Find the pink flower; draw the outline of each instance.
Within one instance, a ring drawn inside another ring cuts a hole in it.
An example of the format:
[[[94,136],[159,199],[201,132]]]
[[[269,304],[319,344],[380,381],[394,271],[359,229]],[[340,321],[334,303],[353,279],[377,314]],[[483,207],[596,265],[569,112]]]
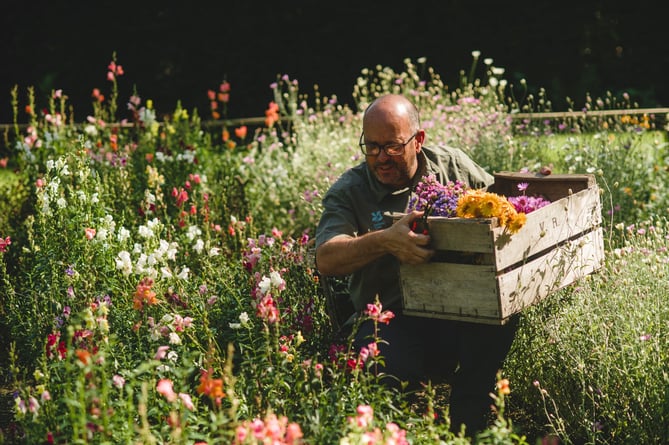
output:
[[[377,322],[389,324],[390,320],[395,317],[394,313],[391,311],[382,311],[382,303],[378,302],[374,304],[368,304],[365,313],[371,319]]]
[[[158,392],[165,397],[168,402],[173,402],[177,399],[177,395],[173,389],[173,382],[169,379],[161,379],[158,383],[156,388]]]
[[[85,236],[87,240],[91,240],[95,237],[96,233],[96,229],[94,228],[85,228]]]
[[[363,428],[367,428],[372,422],[373,418],[373,408],[368,405],[359,405],[357,408],[357,414],[356,423],[359,427]]]
[[[529,185],[529,183],[523,182],[517,184],[517,187],[519,191],[526,191]]]
[[[120,389],[121,388],[125,385],[125,379],[121,376],[117,374],[112,377],[112,381],[114,386]]]
[[[178,396],[186,408],[191,411],[194,411],[194,405],[191,398],[189,394],[183,393],[179,393]]]
[[[390,320],[394,318],[395,316],[393,312],[391,311],[385,311],[380,314],[378,318],[378,322],[382,323],[389,324]]]
[[[285,438],[287,444],[295,444],[300,443],[299,441],[303,436],[303,432],[302,434],[301,427],[296,423],[290,423],[286,429],[286,434]]]
[[[161,359],[165,358],[166,354],[170,347],[165,345],[166,346],[162,346],[158,347],[158,349],[154,357],[155,360],[163,360]]]
[[[0,236],[0,252],[6,252],[7,246],[11,245],[11,239],[8,235],[7,237],[3,239]]]

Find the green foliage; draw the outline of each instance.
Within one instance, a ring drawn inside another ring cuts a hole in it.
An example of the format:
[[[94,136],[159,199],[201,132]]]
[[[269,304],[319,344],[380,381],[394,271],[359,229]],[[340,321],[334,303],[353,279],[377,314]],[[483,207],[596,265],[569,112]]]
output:
[[[511,380],[528,384],[527,391],[516,391],[517,403],[532,413],[538,423],[544,414],[551,431],[560,436],[564,443],[664,443],[668,439],[666,427],[669,414],[666,401],[669,374],[667,366],[669,362],[667,338],[663,333],[669,316],[669,309],[666,304],[668,267],[667,244],[667,220],[663,217],[626,227],[620,223],[616,229],[623,240],[622,245],[612,250],[607,258],[605,269],[597,275],[523,313],[521,335],[516,340],[514,352],[508,361],[507,369]]]

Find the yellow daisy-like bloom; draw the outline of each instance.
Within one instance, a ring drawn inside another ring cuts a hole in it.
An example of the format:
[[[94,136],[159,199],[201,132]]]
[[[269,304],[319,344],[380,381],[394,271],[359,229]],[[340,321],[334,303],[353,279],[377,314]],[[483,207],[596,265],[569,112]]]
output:
[[[456,210],[456,216],[464,218],[497,218],[500,225],[504,227],[512,233],[516,233],[522,228],[526,221],[526,215],[523,213],[518,213],[510,202],[503,196],[490,192],[486,192],[482,190],[469,190],[460,197]]]

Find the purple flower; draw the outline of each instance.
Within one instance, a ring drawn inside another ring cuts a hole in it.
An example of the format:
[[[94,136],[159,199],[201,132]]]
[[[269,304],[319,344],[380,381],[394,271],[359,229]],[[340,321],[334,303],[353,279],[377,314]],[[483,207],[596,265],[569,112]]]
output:
[[[518,190],[522,192],[526,191],[529,186],[529,183],[525,182],[520,182],[522,183],[518,183],[517,186]]]
[[[416,186],[414,193],[410,199],[408,204],[407,211],[416,210],[425,212],[425,216],[439,216],[454,217],[459,197],[466,191],[467,187],[465,184],[459,181],[450,181],[443,185],[438,182],[434,173],[424,177]]]

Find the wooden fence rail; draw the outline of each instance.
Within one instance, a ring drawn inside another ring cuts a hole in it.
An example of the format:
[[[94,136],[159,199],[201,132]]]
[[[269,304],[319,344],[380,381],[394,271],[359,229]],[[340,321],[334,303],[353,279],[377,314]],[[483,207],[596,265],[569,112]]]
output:
[[[664,123],[669,122],[669,108],[665,107],[658,107],[656,108],[620,109],[602,110],[580,111],[549,112],[511,113],[511,118],[515,120],[521,120],[526,119],[535,120],[579,118],[594,117],[617,116],[646,115],[654,115],[657,120]],[[207,121],[201,122],[205,128],[228,127],[237,127],[243,125],[264,125],[265,117],[248,117],[241,118]],[[0,133],[14,129],[14,124],[0,124]],[[135,125],[131,123],[125,124],[117,123],[107,125],[132,128]],[[28,124],[23,123],[17,125],[21,129],[27,128]],[[292,120],[288,117],[282,117],[281,120],[286,121]]]

